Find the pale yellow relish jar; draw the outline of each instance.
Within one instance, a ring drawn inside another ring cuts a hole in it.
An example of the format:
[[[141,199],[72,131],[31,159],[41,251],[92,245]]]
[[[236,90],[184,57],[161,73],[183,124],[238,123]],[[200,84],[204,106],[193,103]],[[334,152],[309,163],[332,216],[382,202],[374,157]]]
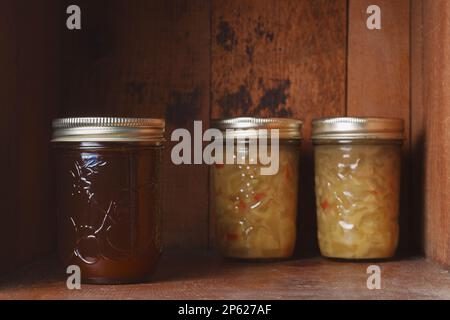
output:
[[[231,152],[223,152],[236,159],[243,157],[249,158],[250,143],[248,139],[252,137],[248,129],[277,129],[279,133],[278,148],[278,164],[276,172],[266,175],[262,173],[261,169],[266,166],[260,156],[255,157],[256,161],[252,164],[215,164],[212,168],[212,190],[213,207],[216,226],[216,242],[222,255],[228,258],[248,259],[252,260],[281,259],[291,257],[295,248],[297,229],[298,170],[302,122],[300,120],[281,118],[250,118],[246,117],[220,120],[214,121],[212,127],[221,130],[227,139],[240,138],[244,143],[233,142],[235,149]],[[272,139],[267,139],[271,156],[274,157],[274,145]],[[260,144],[262,137],[258,136],[256,140]]]
[[[370,118],[339,117],[317,119],[312,122],[312,138],[314,143],[315,165],[315,186],[319,245],[322,256],[346,259],[382,259],[392,257],[395,253],[399,235],[399,226],[398,222],[399,210],[401,164],[401,153],[404,127],[403,120],[390,118]]]

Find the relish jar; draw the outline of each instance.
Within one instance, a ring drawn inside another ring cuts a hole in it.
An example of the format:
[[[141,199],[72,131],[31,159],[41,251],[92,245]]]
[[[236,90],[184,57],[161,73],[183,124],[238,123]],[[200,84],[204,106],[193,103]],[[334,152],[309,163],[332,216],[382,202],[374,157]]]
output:
[[[403,136],[403,120],[388,118],[365,118],[340,117],[313,120],[312,138],[315,146],[315,186],[319,245],[322,256],[346,259],[378,259],[391,257],[395,254],[399,233],[398,217],[399,213],[401,158],[401,148]]]
[[[152,274],[162,252],[161,237],[161,224],[162,206],[160,181],[164,120],[140,118],[67,118],[53,120],[54,133],[52,141],[55,153],[56,201],[58,220],[58,253],[65,266],[76,265],[80,268],[82,281],[93,283],[127,283],[145,280]]]
[[[213,127],[219,129],[224,135],[227,144],[234,146],[233,150],[224,149],[224,163],[216,163],[212,168],[212,193],[216,230],[216,242],[223,256],[228,258],[249,259],[273,259],[288,258],[292,256],[296,240],[296,234],[299,152],[302,122],[298,120],[277,118],[234,118],[213,121]],[[273,171],[264,173],[263,169],[268,167],[268,163],[261,152],[265,145],[273,161],[277,161],[278,165]],[[278,133],[278,139],[269,138],[274,128]],[[252,154],[252,145],[258,145],[258,154]],[[238,163],[238,159],[246,159],[246,163]],[[230,163],[231,159],[235,159],[234,163]]]

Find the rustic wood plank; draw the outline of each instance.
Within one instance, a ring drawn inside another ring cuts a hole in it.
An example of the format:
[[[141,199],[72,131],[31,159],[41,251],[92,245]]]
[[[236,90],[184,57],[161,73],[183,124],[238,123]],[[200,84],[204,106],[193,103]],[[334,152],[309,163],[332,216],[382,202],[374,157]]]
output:
[[[371,299],[450,299],[450,274],[434,263],[421,259],[410,259],[399,261],[377,263],[381,269],[381,290],[368,290],[366,285],[368,276],[367,267],[372,263],[339,262],[318,258],[262,264],[228,262],[208,253],[179,253],[175,252],[165,256],[152,282],[135,285],[82,285],[81,290],[67,290],[63,271],[51,260],[34,264],[11,277],[0,282],[0,299],[186,299]]]
[[[166,117],[168,137],[174,128],[185,127],[192,130],[193,120],[202,120],[207,127],[209,116],[209,72],[210,68],[209,51],[210,31],[208,2],[198,0],[144,1],[91,1],[86,0],[77,2],[82,10],[82,31],[65,31],[63,36],[64,64],[65,83],[63,87],[64,109],[62,116],[115,116]],[[175,166],[170,163],[170,151],[173,143],[167,143],[164,168],[165,186],[164,192],[166,205],[164,218],[166,244],[170,247],[207,247],[208,198],[207,168],[202,166]]]
[[[423,255],[425,246],[424,239],[424,188],[425,184],[424,177],[425,166],[424,133],[424,129],[425,111],[423,101],[423,44],[422,29],[423,23],[422,19],[423,7],[423,0],[412,0],[411,5],[411,125],[411,168],[410,175],[412,183],[412,188],[411,207],[416,217],[412,230],[417,234],[416,245]]]
[[[16,62],[17,50],[16,35],[14,19],[16,14],[12,1],[10,1],[0,13],[0,68],[1,72],[0,83],[0,100],[2,104],[2,117],[0,117],[0,128],[4,143],[2,146],[2,155],[0,158],[0,168],[7,168],[3,181],[0,186],[1,201],[3,205],[4,215],[0,236],[0,250],[8,257],[13,257],[0,266],[0,273],[10,269],[19,262],[16,256],[14,244],[15,230],[18,226],[18,216],[15,209],[16,196],[15,189],[17,188],[16,179],[12,179],[12,175],[17,169],[14,165],[15,155],[17,147],[15,143],[13,124],[17,115],[15,109],[17,102],[17,66]]]
[[[16,256],[14,244],[15,230],[18,225],[18,216],[15,209],[16,195],[15,190],[17,187],[15,179],[12,179],[12,175],[15,171],[14,164],[16,148],[15,139],[13,129],[13,124],[17,115],[15,109],[17,102],[17,67],[16,60],[17,50],[15,26],[14,20],[16,12],[11,0],[0,13],[0,68],[1,72],[0,83],[0,100],[2,104],[2,117],[0,117],[0,131],[3,138],[4,144],[2,144],[2,155],[0,158],[0,168],[7,168],[3,181],[0,186],[1,201],[3,205],[4,215],[0,236],[0,250],[8,257],[13,257],[0,266],[0,273],[10,269],[19,262]]]
[[[400,220],[401,230],[399,246],[399,251],[405,253],[418,251],[413,244],[417,242],[417,234],[411,231],[413,221],[418,218],[412,215],[410,209],[409,159],[410,143],[410,47],[409,39],[410,29],[410,0],[380,0],[376,1],[366,0],[349,0],[348,73],[347,104],[347,116],[379,116],[401,118],[405,120],[405,138],[403,150],[402,187]],[[369,16],[366,12],[367,8],[375,3],[381,10],[381,30],[369,30],[366,25],[366,21]]]
[[[0,100],[2,113],[0,128],[2,136],[2,153],[0,166],[3,170],[0,191],[3,206],[0,239],[0,250],[4,259],[1,259],[0,273],[13,268],[47,252],[54,248],[54,224],[55,218],[51,205],[51,173],[52,167],[49,148],[50,130],[50,122],[59,103],[58,96],[58,65],[59,55],[57,13],[60,7],[57,0],[32,1],[3,1],[0,14]]]
[[[422,5],[423,32],[422,36],[423,46],[423,99],[422,104],[418,104],[414,107],[415,112],[420,112],[415,116],[420,117],[420,113],[424,112],[424,128],[423,132],[425,176],[424,184],[425,248],[426,255],[450,267],[450,198],[449,194],[450,186],[450,41],[450,2],[443,0],[424,1]]]
[[[299,253],[317,252],[315,218],[312,149],[310,141],[310,123],[312,118],[323,116],[340,115],[345,114],[346,14],[346,1],[307,0],[301,1],[290,0],[236,1],[214,0],[212,6],[212,46],[211,115],[213,119],[234,116],[272,116],[291,117],[303,119],[305,123],[304,133],[305,139],[302,147],[299,200]]]

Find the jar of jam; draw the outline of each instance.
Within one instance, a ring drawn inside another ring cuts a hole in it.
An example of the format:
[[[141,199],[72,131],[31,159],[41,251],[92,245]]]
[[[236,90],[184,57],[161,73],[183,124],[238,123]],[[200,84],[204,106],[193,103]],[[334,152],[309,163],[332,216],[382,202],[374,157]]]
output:
[[[347,259],[377,259],[393,257],[396,250],[399,232],[398,218],[399,212],[401,157],[401,148],[403,136],[403,120],[388,118],[363,118],[342,117],[338,118],[327,118],[314,120],[312,138],[315,145],[315,185],[319,244],[322,255],[327,257]]]
[[[298,120],[277,118],[235,118],[213,121],[213,127],[224,133],[226,147],[233,146],[232,150],[225,148],[223,163],[216,163],[212,168],[212,198],[214,202],[213,207],[216,225],[216,242],[223,256],[230,258],[257,260],[267,260],[288,258],[292,256],[295,247],[296,237],[299,156],[302,122]],[[268,167],[263,151],[265,146],[270,150],[272,172],[265,172],[261,169]],[[278,131],[278,139],[269,138],[273,130]],[[251,154],[254,145],[258,145],[258,153]],[[260,134],[266,129],[267,133]],[[238,159],[245,160],[238,163]],[[277,165],[272,164],[276,161]]]
[[[162,206],[160,181],[164,126],[164,120],[140,118],[67,118],[53,120],[54,133],[52,141],[55,153],[56,197],[58,221],[58,249],[60,257],[65,266],[76,265],[80,268],[82,281],[93,283],[126,283],[137,282],[148,279],[155,267],[162,252],[161,229]]]

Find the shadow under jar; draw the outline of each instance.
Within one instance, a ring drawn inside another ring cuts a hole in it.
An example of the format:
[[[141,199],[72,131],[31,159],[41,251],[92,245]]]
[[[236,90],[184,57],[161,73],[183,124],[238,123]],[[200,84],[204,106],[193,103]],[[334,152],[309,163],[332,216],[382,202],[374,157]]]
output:
[[[312,137],[315,147],[315,186],[319,243],[321,254],[326,257],[348,259],[379,259],[390,258],[395,254],[399,233],[398,217],[399,211],[401,160],[401,148],[403,136],[403,120],[388,118],[362,118],[342,117],[340,118],[328,118],[313,120],[313,130]]]
[[[286,259],[292,256],[295,247],[296,237],[298,173],[301,132],[301,121],[292,119],[272,118],[233,118],[213,121],[213,127],[221,130],[225,137],[224,150],[224,164],[215,164],[212,168],[213,183],[212,188],[213,207],[216,226],[216,242],[223,256],[229,258],[256,260]],[[271,134],[277,130],[280,139],[270,139]],[[270,154],[270,165],[263,155]],[[258,154],[251,150],[257,144]],[[267,145],[267,153],[263,150]],[[239,164],[238,160],[246,162]],[[227,149],[230,145],[233,149]]]
[[[164,129],[164,120],[139,118],[66,118],[54,120],[53,125],[54,130],[53,139],[57,192],[56,196],[58,220],[58,249],[60,257],[65,266],[76,265],[80,267],[82,281],[90,283],[129,283],[147,280],[155,268],[162,251],[161,228],[162,208],[160,180],[162,149]]]

